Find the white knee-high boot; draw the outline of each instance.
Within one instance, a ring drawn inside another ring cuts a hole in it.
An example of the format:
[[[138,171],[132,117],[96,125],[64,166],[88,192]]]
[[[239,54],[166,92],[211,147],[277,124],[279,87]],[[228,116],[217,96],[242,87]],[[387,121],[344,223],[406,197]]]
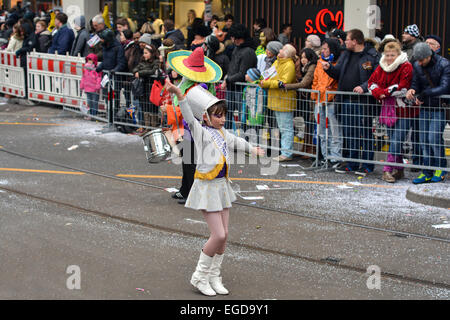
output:
[[[221,265],[223,260],[224,255],[222,254],[223,255],[216,254],[213,258],[209,276],[209,282],[213,290],[218,294],[225,295],[229,294],[229,291],[223,286],[222,279],[220,276]]]
[[[209,275],[211,266],[213,261],[213,257],[210,257],[202,252],[202,251],[195,271],[192,275],[190,283],[201,292],[205,295],[210,296],[215,296],[216,292],[211,288],[209,281]]]

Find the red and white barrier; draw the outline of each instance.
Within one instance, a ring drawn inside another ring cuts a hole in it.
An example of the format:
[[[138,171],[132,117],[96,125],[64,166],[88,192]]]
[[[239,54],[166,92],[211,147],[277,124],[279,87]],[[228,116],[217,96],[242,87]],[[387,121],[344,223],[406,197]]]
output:
[[[80,91],[80,84],[83,72],[83,67],[85,63],[85,58],[71,56],[32,52],[27,56],[28,76],[28,99],[61,105],[69,110],[80,111],[80,104],[86,105],[86,95]],[[103,101],[99,102],[99,111],[105,110],[105,105]]]
[[[0,92],[6,94],[19,97],[25,97],[25,76],[24,69],[20,65],[20,59],[16,56],[14,52],[0,51]]]

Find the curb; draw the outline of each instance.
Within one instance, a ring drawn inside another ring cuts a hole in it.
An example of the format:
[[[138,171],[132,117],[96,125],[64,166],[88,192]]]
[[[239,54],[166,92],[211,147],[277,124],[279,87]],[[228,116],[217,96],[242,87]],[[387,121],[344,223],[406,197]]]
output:
[[[411,201],[422,204],[441,208],[450,209],[450,197],[441,196],[437,196],[432,194],[427,194],[427,188],[425,187],[421,189],[410,187],[406,193],[406,198]]]

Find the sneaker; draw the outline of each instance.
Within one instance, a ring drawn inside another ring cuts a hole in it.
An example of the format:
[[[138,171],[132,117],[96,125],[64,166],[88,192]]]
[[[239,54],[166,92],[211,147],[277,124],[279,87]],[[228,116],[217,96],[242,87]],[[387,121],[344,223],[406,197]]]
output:
[[[413,180],[413,184],[418,184],[427,183],[431,182],[432,177],[429,177],[422,173],[419,177]]]
[[[444,181],[446,174],[446,173],[441,170],[436,170],[434,176],[431,178],[431,182],[436,183],[436,182],[440,182]]]
[[[364,177],[373,172],[373,170],[366,168],[362,168],[355,171],[356,176],[357,175],[364,176]]]
[[[185,198],[181,195],[181,193],[179,192],[174,193],[171,197],[174,199],[180,200]]]
[[[354,170],[345,163],[343,163],[339,165],[335,168],[335,172],[338,173],[346,173],[354,171]]]

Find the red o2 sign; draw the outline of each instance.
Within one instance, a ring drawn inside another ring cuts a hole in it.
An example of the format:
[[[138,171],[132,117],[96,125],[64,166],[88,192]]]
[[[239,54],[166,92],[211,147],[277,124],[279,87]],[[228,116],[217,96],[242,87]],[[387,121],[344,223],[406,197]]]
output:
[[[331,21],[335,21],[338,29],[342,29],[344,22],[344,16],[343,11],[339,10],[334,14],[328,9],[322,9],[316,16],[314,21],[310,19],[306,21],[305,33],[308,34],[318,34],[316,33],[325,34],[326,32],[326,24],[325,20],[327,16]]]

